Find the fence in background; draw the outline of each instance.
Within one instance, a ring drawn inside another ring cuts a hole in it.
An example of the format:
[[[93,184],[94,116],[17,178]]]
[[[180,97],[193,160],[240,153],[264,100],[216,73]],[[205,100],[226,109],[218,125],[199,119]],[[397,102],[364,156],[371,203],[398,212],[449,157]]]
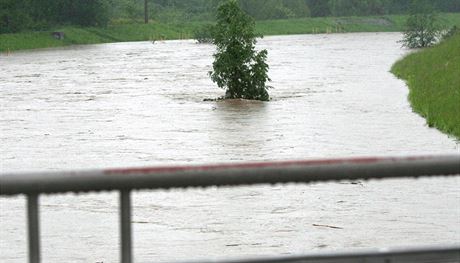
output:
[[[428,156],[384,158],[361,158],[254,163],[196,166],[164,167],[57,172],[14,174],[0,174],[0,196],[9,196],[23,194],[27,196],[28,237],[29,263],[40,263],[39,199],[40,194],[76,193],[105,191],[120,191],[120,247],[121,263],[132,263],[131,194],[132,190],[161,189],[220,186],[236,186],[262,184],[309,183],[323,181],[362,180],[396,178],[417,178],[423,176],[460,176],[460,154],[450,156]],[[363,252],[319,254],[301,257],[269,258],[250,260],[232,261],[236,263],[260,263],[265,262],[280,263],[284,262],[299,263],[330,263],[367,262],[372,263],[421,262],[460,263],[460,245],[453,247],[439,247],[391,250],[379,250]]]

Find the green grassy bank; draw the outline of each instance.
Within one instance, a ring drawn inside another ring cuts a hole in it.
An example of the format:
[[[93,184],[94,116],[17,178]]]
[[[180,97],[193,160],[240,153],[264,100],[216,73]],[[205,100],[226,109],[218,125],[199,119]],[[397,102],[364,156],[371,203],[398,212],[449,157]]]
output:
[[[119,42],[140,41],[157,39],[172,39],[191,38],[194,28],[199,27],[201,23],[197,23],[186,25],[171,25],[155,23],[149,24],[126,24],[112,25],[106,28],[94,28],[68,27],[56,28],[53,30],[41,32],[27,32],[12,34],[0,34],[0,52],[9,52],[17,50],[31,49],[86,44],[93,44]],[[54,31],[64,32],[65,35],[64,40],[56,40],[50,35]]]
[[[414,111],[426,118],[429,126],[437,128],[460,139],[460,34],[457,35],[434,47],[411,54],[395,64],[392,69],[393,73],[400,78],[406,80],[410,90],[409,99]]]
[[[91,44],[117,42],[138,41],[165,39],[186,39],[193,38],[193,34],[194,30],[202,26],[206,22],[196,22],[169,24],[153,22],[149,24],[133,23],[114,23],[106,28],[91,28],[63,27],[44,32],[26,32],[14,34],[0,34],[0,52],[11,52],[17,50],[64,46],[78,44]],[[406,16],[392,16],[356,17],[341,17],[309,18],[282,20],[257,21],[257,31],[264,35],[303,34],[319,33],[370,32],[395,32],[403,30]],[[441,17],[446,25],[451,26],[456,25],[460,26],[460,13],[453,14],[442,14]],[[65,32],[65,40],[55,40],[50,36],[53,31]]]

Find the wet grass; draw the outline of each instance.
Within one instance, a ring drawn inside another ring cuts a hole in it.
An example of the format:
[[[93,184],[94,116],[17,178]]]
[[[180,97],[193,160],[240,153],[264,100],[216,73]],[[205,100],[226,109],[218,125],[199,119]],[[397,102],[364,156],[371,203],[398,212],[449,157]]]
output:
[[[457,35],[446,41],[434,47],[410,54],[402,60],[397,62],[392,68],[392,72],[400,78],[406,80],[410,90],[409,99],[414,111],[425,117],[429,126],[437,128],[460,139],[460,34]]]
[[[23,32],[25,33],[9,34],[0,34],[0,52],[5,52],[7,53],[11,51],[18,50],[39,48],[48,47],[56,47],[66,45],[62,41],[58,41],[51,37],[50,32]]]
[[[207,22],[196,22],[169,24],[159,23],[153,22],[147,25],[140,23],[121,21],[115,21],[108,28],[88,28],[68,27],[56,28],[52,30],[44,32],[26,32],[15,34],[0,34],[0,52],[8,52],[16,50],[52,47],[80,44],[92,44],[116,42],[139,41],[151,40],[188,39],[193,38],[193,31]],[[257,26],[257,31],[264,35],[307,34],[315,33],[360,32],[394,32],[403,30],[406,16],[375,16],[373,17],[346,17],[306,18],[300,19],[278,20],[258,21]],[[456,25],[460,26],[460,13],[453,14],[442,14],[440,15],[445,25],[451,26]],[[65,40],[59,40],[52,38],[51,33],[53,31],[65,32]]]

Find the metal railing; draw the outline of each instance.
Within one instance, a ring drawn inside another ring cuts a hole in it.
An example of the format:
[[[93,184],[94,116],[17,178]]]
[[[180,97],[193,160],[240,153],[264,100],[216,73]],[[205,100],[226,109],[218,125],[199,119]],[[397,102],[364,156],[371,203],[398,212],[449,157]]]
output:
[[[387,249],[373,250],[355,252],[331,253],[323,253],[313,254],[306,256],[297,256],[274,258],[265,258],[249,260],[242,260],[219,262],[220,263],[456,263],[460,262],[460,247],[448,246],[450,247],[435,247],[413,248]]]
[[[309,183],[322,181],[363,180],[391,178],[417,178],[423,176],[460,176],[460,154],[450,156],[430,156],[383,158],[361,158],[255,163],[197,166],[164,167],[57,172],[14,174],[0,174],[0,196],[9,196],[23,194],[27,196],[28,237],[29,263],[40,263],[39,199],[40,194],[76,193],[100,191],[120,191],[120,254],[122,263],[132,263],[131,194],[132,190],[225,186],[290,183]],[[301,257],[274,258],[257,260],[235,261],[234,262],[330,262],[380,262],[384,263],[403,262],[460,262],[460,245],[455,247],[412,249],[362,252],[358,253],[324,254]]]

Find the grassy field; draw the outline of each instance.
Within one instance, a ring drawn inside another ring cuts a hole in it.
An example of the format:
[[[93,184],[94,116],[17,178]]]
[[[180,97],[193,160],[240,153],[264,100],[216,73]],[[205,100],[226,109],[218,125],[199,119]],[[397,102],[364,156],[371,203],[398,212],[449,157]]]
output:
[[[156,23],[152,23],[147,25],[143,24],[129,24],[113,25],[106,28],[89,28],[69,27],[57,28],[53,30],[44,32],[26,32],[14,34],[0,34],[0,52],[11,52],[17,50],[53,47],[72,45],[106,43],[117,42],[140,41],[158,39],[172,39],[191,38],[194,27],[199,24],[185,26],[175,25],[169,25]],[[65,36],[63,40],[54,39],[50,33],[54,31],[64,32]]]
[[[426,118],[429,126],[437,128],[460,139],[460,34],[459,34],[446,41],[432,48],[426,49],[412,54],[397,63],[393,66],[392,71],[395,75],[407,81],[410,90],[409,99],[414,111]]]
[[[64,46],[78,44],[91,44],[117,42],[138,41],[166,39],[188,39],[193,38],[193,31],[207,22],[196,22],[173,24],[166,24],[153,22],[149,24],[135,23],[115,23],[106,28],[88,28],[68,27],[56,28],[52,30],[44,32],[26,32],[15,34],[0,34],[0,52],[11,52],[17,50]],[[376,16],[374,17],[346,17],[306,18],[300,19],[278,20],[258,21],[257,26],[257,31],[264,35],[306,34],[317,33],[373,32],[395,32],[403,30],[406,16]],[[460,13],[454,14],[442,14],[441,17],[444,23],[449,26],[457,25],[460,26]],[[50,36],[53,31],[65,32],[65,40],[56,40]]]

